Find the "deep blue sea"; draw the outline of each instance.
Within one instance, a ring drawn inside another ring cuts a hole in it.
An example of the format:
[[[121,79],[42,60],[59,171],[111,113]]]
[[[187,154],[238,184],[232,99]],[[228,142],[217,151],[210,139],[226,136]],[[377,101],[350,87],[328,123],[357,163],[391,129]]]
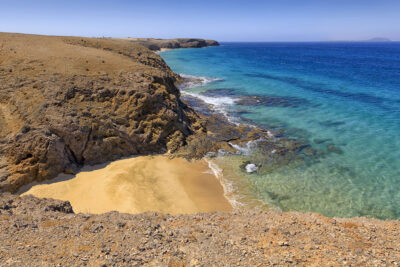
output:
[[[311,163],[298,165],[262,174],[241,172],[238,167],[244,158],[236,156],[222,156],[215,160],[223,174],[231,194],[240,204],[261,203],[282,210],[309,211],[321,213],[327,216],[349,217],[362,216],[390,219],[400,219],[400,43],[224,43],[220,46],[197,49],[182,49],[166,51],[160,54],[174,71],[181,74],[203,77],[203,82],[182,90],[184,94],[196,95],[214,106],[217,111],[224,112],[235,121],[235,116],[276,132],[282,131],[285,136],[306,141],[314,148],[326,151],[326,155]],[[256,105],[237,102],[239,96],[259,96],[277,100]]]

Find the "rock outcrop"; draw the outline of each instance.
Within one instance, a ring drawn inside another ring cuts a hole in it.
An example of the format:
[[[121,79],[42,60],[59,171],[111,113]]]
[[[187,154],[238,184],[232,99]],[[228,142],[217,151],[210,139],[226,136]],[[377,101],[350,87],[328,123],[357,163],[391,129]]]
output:
[[[75,173],[82,164],[96,164],[134,154],[144,154],[174,151],[186,143],[186,137],[197,131],[204,131],[198,116],[193,110],[181,102],[179,90],[173,84],[181,78],[170,70],[160,57],[141,45],[123,40],[41,36],[0,33],[0,190],[14,192],[23,185],[31,182],[52,178],[61,173]]]
[[[129,40],[129,41],[138,43],[152,50],[157,51],[161,49],[165,49],[188,48],[200,48],[210,46],[219,46],[218,42],[214,40],[209,40],[193,38],[188,38],[166,39],[143,38],[127,38],[124,40]]]

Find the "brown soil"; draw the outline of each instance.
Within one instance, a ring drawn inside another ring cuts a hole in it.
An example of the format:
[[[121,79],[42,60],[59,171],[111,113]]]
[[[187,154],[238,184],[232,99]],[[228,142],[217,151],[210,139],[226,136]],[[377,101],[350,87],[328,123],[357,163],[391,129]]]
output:
[[[114,212],[100,215],[73,214],[68,202],[38,199],[31,197],[20,198],[4,193],[0,198],[0,261],[2,266],[72,266],[398,266],[400,262],[400,222],[360,218],[347,219],[327,218],[313,213],[240,211],[224,213],[206,213],[194,215],[178,215],[174,216],[155,213],[146,213],[138,215],[131,215]]]

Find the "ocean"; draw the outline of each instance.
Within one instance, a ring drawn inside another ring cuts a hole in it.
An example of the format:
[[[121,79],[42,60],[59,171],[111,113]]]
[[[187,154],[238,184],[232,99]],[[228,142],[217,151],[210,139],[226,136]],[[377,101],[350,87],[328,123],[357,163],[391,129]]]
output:
[[[400,219],[400,43],[328,43],[224,43],[220,46],[197,49],[181,49],[165,51],[160,54],[173,70],[181,75],[201,77],[201,81],[181,89],[183,95],[188,94],[195,96],[213,105],[216,111],[224,114],[235,122],[253,124],[269,130],[276,135],[302,140],[321,153],[299,164],[294,164],[264,172],[245,172],[240,166],[247,160],[251,160],[264,155],[254,155],[257,151],[250,145],[237,154],[225,154],[211,160],[220,170],[230,197],[240,205],[259,206],[286,211],[318,212],[326,216],[348,217],[363,216],[384,219]]]

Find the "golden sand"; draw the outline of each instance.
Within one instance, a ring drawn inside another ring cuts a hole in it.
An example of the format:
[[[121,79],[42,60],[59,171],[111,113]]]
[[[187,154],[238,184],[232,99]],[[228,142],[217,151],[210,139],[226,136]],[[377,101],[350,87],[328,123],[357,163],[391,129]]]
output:
[[[180,158],[170,159],[165,156],[142,156],[120,160],[107,164],[84,168],[81,172],[74,176],[59,176],[56,180],[31,186],[23,195],[31,194],[37,197],[46,198],[51,198],[70,201],[75,213],[103,213],[111,211],[117,211],[127,213],[139,213],[147,211],[154,211],[173,214],[218,211],[227,211],[233,208],[224,196],[223,188],[220,183],[211,172],[204,160],[190,162]]]

